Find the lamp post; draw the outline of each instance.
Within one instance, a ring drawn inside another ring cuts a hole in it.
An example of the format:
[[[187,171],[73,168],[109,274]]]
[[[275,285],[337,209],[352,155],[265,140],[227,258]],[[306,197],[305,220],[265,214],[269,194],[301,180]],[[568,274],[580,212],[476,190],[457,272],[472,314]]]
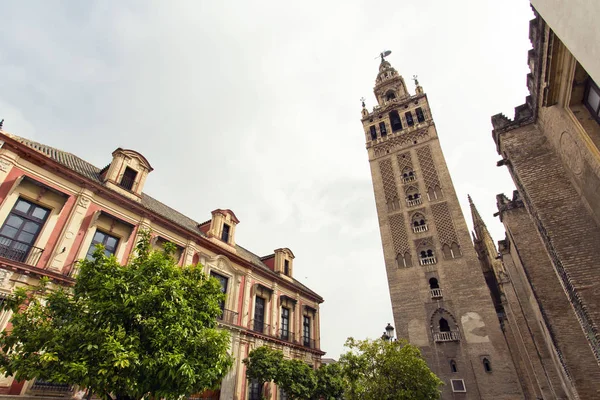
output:
[[[394,333],[394,328],[389,322],[385,328],[385,331],[383,332],[382,339],[387,341],[391,342],[394,340],[393,331]]]

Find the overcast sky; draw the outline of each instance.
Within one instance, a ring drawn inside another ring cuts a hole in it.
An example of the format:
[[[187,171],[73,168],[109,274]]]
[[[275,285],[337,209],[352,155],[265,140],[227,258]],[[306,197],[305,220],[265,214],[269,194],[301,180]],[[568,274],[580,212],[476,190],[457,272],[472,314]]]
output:
[[[410,78],[416,73],[429,99],[446,159],[470,227],[467,194],[472,196],[496,241],[505,237],[499,221],[493,217],[496,193],[510,194],[514,188],[506,169],[495,166],[498,157],[491,135],[490,116],[501,111],[512,118],[514,107],[525,102],[529,21],[533,16],[527,0],[393,1],[271,1],[1,1],[3,33],[0,37],[0,119],[5,117],[4,130],[74,153],[101,168],[109,163],[117,146],[140,151],[154,167],[143,191],[199,221],[209,220],[211,209],[230,208],[238,215],[237,243],[263,256],[282,246],[295,252],[295,277],[322,295],[321,329],[322,349],[337,359],[347,336],[377,338],[392,317],[374,200],[360,116],[360,98],[365,95],[369,109],[376,103],[372,91],[378,67],[377,53],[390,48],[389,60],[415,92]]]

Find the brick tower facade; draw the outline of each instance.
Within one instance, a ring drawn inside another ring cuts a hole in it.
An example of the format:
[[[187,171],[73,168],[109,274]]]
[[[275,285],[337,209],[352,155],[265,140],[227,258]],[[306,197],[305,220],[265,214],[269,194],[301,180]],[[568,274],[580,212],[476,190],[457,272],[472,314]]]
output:
[[[440,145],[426,95],[415,79],[416,95],[409,94],[404,80],[386,59],[382,58],[374,89],[378,105],[370,112],[363,103],[362,120],[371,170],[393,313],[398,336],[419,347],[433,371],[445,382],[442,399],[523,399],[523,394],[493,303],[470,238],[469,234]]]

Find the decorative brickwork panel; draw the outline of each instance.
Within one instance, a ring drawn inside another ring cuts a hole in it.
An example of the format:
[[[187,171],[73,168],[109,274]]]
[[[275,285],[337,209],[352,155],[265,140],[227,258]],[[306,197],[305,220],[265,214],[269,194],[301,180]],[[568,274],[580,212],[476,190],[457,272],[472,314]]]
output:
[[[440,243],[450,246],[454,243],[460,244],[458,240],[447,202],[442,203],[432,204],[431,209],[436,227],[438,232],[438,236]]]
[[[441,188],[436,168],[432,157],[431,150],[429,146],[424,146],[417,149],[416,151],[420,166],[421,170],[421,174],[424,180],[427,189],[432,188],[433,190],[437,186]]]
[[[397,155],[397,158],[400,171],[403,172],[405,168],[409,168],[410,170],[414,170],[412,162],[411,155],[409,152],[405,152],[407,153],[402,153]]]
[[[391,159],[390,158],[379,161],[379,167],[382,178],[385,196],[388,203],[398,199],[398,195],[396,183],[392,167]]]
[[[397,254],[403,254],[409,251],[409,246],[404,217],[402,214],[395,214],[390,217],[389,220],[390,229],[395,250]]]
[[[420,141],[429,137],[429,129],[423,129],[418,131],[407,134],[403,134],[399,136],[389,139],[382,143],[377,145],[374,149],[374,153],[375,157],[384,156],[382,155],[388,154],[408,145],[412,145],[415,141]]]

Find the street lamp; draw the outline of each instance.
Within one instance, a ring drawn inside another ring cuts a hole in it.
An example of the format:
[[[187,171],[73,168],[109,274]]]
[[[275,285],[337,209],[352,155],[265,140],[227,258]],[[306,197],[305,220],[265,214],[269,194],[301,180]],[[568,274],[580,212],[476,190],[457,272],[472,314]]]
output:
[[[389,323],[388,323],[382,336],[382,339],[390,342],[393,341],[394,335],[393,337],[394,327]]]

